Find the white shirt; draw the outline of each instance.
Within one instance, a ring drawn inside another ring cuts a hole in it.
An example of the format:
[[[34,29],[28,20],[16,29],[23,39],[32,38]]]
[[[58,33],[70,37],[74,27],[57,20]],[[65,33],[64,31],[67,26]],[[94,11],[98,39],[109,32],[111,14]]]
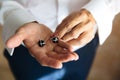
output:
[[[38,22],[46,25],[53,31],[54,31],[59,23],[67,16],[71,13],[75,11],[79,10],[82,8],[84,8],[91,12],[91,13],[95,19],[98,27],[98,30],[100,42],[101,45],[104,42],[111,32],[112,26],[112,22],[114,18],[115,15],[119,12],[120,12],[120,0],[0,0],[0,22],[3,26],[3,40],[5,43],[7,39],[14,34],[17,29],[24,24],[30,22],[34,21],[38,21]],[[14,49],[8,49],[12,56]]]

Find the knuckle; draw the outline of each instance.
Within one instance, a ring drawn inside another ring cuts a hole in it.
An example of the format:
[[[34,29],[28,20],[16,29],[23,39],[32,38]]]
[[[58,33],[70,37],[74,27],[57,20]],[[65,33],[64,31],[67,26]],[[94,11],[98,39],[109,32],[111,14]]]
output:
[[[18,33],[24,33],[25,31],[24,27],[19,28],[17,31],[16,29],[16,33],[20,34]]]
[[[79,44],[84,44],[86,40],[85,39],[81,39],[79,42]]]
[[[71,33],[70,31],[70,36],[75,37],[76,37],[76,33],[77,32],[73,31]]]
[[[65,26],[65,30],[66,28],[69,32],[70,26],[73,25],[69,22],[66,22]]]
[[[63,20],[61,24],[63,26],[65,27],[63,28],[70,29],[73,24],[72,19],[68,18],[64,20]]]

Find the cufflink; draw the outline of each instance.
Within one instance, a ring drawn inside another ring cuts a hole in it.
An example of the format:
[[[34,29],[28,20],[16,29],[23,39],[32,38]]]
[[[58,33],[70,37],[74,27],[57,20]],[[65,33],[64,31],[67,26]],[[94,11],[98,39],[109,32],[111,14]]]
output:
[[[53,43],[58,43],[58,39],[59,41],[58,37],[55,37],[51,38],[51,39]]]
[[[42,47],[45,45],[45,41],[43,40],[39,40],[38,44],[41,48]]]

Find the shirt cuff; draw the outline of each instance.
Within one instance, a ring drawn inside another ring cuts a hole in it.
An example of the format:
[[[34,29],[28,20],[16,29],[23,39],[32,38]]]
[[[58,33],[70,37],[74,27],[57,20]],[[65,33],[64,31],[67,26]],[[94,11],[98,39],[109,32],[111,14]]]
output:
[[[25,24],[31,22],[36,21],[36,20],[30,13],[23,9],[19,9],[17,10],[18,9],[15,10],[11,12],[12,11],[8,12],[10,11],[6,12],[6,13],[10,13],[6,15],[8,16],[5,15],[4,14],[5,18],[3,26],[3,33],[2,33],[4,44],[13,34],[14,36],[15,31],[20,27]],[[13,54],[14,50],[15,49],[8,49],[7,47],[7,49],[11,56]]]
[[[105,0],[91,0],[88,4],[83,7],[84,8],[89,11],[90,11],[90,12],[93,16],[96,21],[98,28],[98,32],[100,44],[102,44],[110,34],[112,29],[112,23],[114,16],[111,11],[107,4],[106,4]]]

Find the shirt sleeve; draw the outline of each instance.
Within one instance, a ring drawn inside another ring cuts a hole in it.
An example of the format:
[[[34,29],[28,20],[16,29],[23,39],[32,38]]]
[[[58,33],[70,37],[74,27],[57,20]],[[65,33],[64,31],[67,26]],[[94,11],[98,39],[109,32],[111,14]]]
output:
[[[95,19],[98,27],[99,38],[100,40],[100,44],[102,44],[110,34],[112,29],[112,23],[115,16],[117,14],[120,12],[120,0],[91,0],[88,4],[83,7],[84,8],[91,12],[91,13]]]
[[[5,43],[8,39],[9,37],[13,35],[18,28],[26,23],[32,22],[37,20],[28,12],[28,11],[24,9],[24,7],[15,1],[9,0],[0,0],[0,22],[3,26],[3,30],[2,34],[3,42]],[[8,51],[10,54],[11,56],[13,54],[14,50],[15,49],[9,49],[6,47]]]

